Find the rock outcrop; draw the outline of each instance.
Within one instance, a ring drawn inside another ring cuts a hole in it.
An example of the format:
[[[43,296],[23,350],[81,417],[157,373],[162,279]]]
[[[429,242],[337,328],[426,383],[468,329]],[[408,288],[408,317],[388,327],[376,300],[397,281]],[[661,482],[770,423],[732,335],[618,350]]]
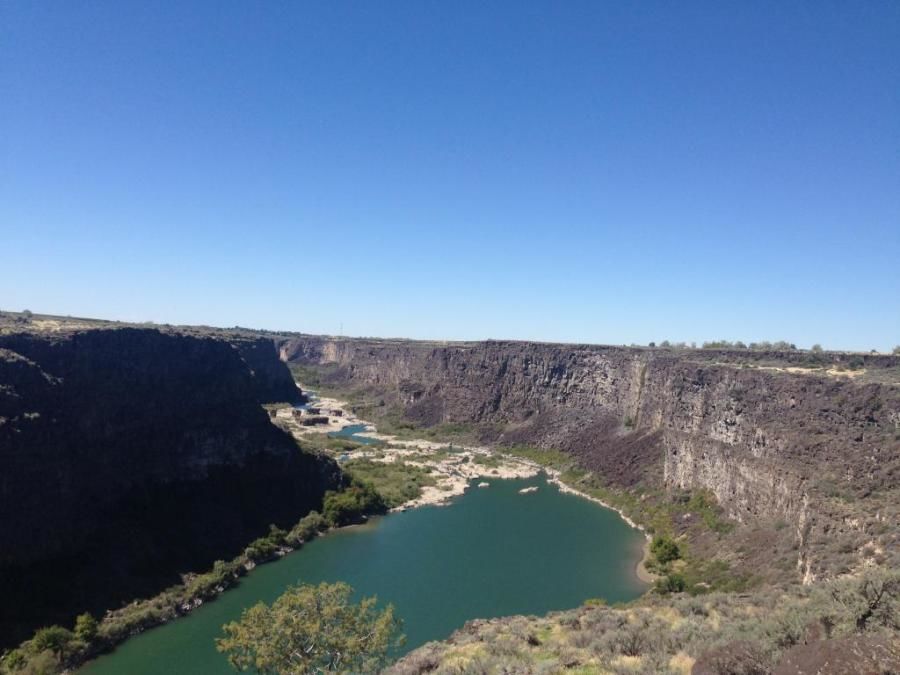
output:
[[[484,440],[559,448],[578,457],[581,464],[623,489],[638,484],[676,488],[704,488],[712,491],[731,519],[750,524],[762,521],[789,525],[797,532],[800,572],[809,581],[828,561],[823,548],[839,533],[852,533],[848,545],[881,547],[872,538],[897,511],[896,489],[900,482],[900,387],[893,383],[900,360],[892,356],[650,349],[510,342],[440,343],[300,337],[278,342],[282,359],[318,366],[327,384],[368,394],[409,419],[428,425],[446,422],[470,422],[480,425]],[[831,368],[845,368],[851,362],[855,370],[838,373]]]
[[[196,337],[147,329],[122,328],[51,334],[27,333],[0,335],[0,596],[0,633],[3,645],[16,643],[38,626],[56,622],[69,624],[76,613],[89,610],[97,614],[131,599],[151,595],[179,581],[179,573],[209,568],[215,559],[230,559],[272,523],[286,527],[321,504],[323,492],[338,485],[342,476],[333,461],[301,452],[291,438],[271,424],[261,402],[296,399],[299,393],[269,339]]]

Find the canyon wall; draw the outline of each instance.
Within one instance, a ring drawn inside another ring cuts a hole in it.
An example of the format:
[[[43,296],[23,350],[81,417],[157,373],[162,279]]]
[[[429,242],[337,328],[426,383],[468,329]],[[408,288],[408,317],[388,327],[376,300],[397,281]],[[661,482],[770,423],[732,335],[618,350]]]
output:
[[[180,580],[179,573],[207,569],[215,559],[231,559],[250,540],[264,533],[271,522],[288,527],[311,509],[319,509],[324,491],[340,484],[340,471],[332,461],[300,452],[292,439],[271,424],[261,402],[297,399],[300,394],[269,339],[188,336],[148,329],[121,328],[52,334],[26,333],[0,335],[0,598],[0,634],[3,646],[18,642],[38,626],[56,622],[70,624],[74,614],[87,610],[99,613],[135,598],[151,595]]]
[[[812,356],[802,352],[769,353],[698,350],[690,351],[509,342],[444,343],[302,337],[277,342],[283,360],[318,365],[328,385],[364,392],[418,423],[467,422],[480,424],[485,442],[525,443],[562,449],[615,485],[627,488],[636,485],[710,489],[731,518],[744,523],[781,521],[795,529],[799,541],[801,573],[811,579],[810,540],[825,542],[841,530],[870,527],[860,520],[886,518],[879,505],[896,505],[896,498],[875,499],[900,485],[900,387],[853,376],[868,372],[895,372],[900,364],[899,358],[881,355],[853,356],[857,370],[838,374],[829,367],[846,365],[850,355],[818,355],[820,369],[800,369]],[[870,507],[861,518],[854,502],[865,499]]]

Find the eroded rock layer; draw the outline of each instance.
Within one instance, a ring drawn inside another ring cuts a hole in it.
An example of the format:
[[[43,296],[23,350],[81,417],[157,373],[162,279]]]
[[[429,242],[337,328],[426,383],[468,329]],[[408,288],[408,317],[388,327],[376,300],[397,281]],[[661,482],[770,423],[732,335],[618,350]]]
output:
[[[296,399],[299,393],[269,339],[202,338],[142,329],[122,328],[51,334],[25,333],[0,336],[0,596],[0,634],[4,645],[16,643],[41,624],[70,623],[75,613],[88,610],[98,613],[132,599],[151,595],[180,580],[178,573],[206,569],[216,559],[230,559],[250,540],[264,533],[269,523],[288,525],[321,504],[322,494],[340,482],[340,472],[332,462],[300,452],[292,439],[271,424],[260,402]]]
[[[900,388],[895,384],[900,358],[880,355],[853,356],[838,354],[782,353],[649,349],[508,342],[444,343],[304,337],[281,340],[278,345],[283,360],[318,366],[327,384],[350,390],[367,391],[388,410],[394,405],[405,418],[429,425],[450,422],[479,423],[484,440],[552,447],[565,450],[612,483],[625,488],[638,484],[711,490],[731,518],[747,524],[763,521],[793,528],[798,541],[798,572],[808,581],[830,566],[824,550],[837,534],[849,535],[841,546],[881,548],[898,504],[896,491],[900,481]]]

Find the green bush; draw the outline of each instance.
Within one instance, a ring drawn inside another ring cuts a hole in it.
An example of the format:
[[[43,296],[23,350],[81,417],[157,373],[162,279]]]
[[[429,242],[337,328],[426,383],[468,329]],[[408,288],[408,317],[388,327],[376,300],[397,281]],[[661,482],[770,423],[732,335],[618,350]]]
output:
[[[244,611],[240,620],[223,625],[224,636],[216,640],[217,650],[226,654],[230,664],[237,670],[270,673],[297,673],[378,672],[388,663],[391,651],[402,644],[401,621],[395,617],[393,606],[378,610],[375,598],[364,598],[358,603],[352,603],[353,588],[343,583],[330,584],[322,583],[317,586],[306,585],[291,587],[270,606],[260,603]]]
[[[255,540],[245,549],[244,554],[247,558],[256,562],[268,560],[275,556],[278,550],[287,543],[288,532],[279,528],[274,524],[270,524],[269,529],[269,534]]]
[[[244,555],[250,560],[257,562],[268,560],[275,555],[279,548],[278,544],[272,541],[267,537],[262,537],[253,541],[244,551]]]
[[[218,588],[222,587],[226,588],[233,584],[239,573],[237,569],[241,566],[234,561],[228,562],[218,560],[214,562],[213,569],[209,572],[198,575],[186,585],[186,594],[189,599],[197,597],[206,598],[211,596],[218,592]]]
[[[288,534],[286,538],[287,543],[295,547],[314,538],[323,530],[327,528],[327,524],[323,516],[316,511],[312,511],[295,525]]]
[[[686,583],[684,578],[682,575],[675,573],[671,573],[657,580],[655,584],[655,590],[659,593],[664,595],[672,593],[679,593],[685,591]]]
[[[2,665],[2,670],[0,672],[16,672],[24,668],[28,661],[26,656],[21,649],[14,649],[3,656],[2,661],[0,661]]]
[[[269,533],[267,537],[270,541],[278,545],[282,545],[285,543],[288,532],[280,528],[273,524],[270,524],[269,529]]]
[[[78,616],[76,619],[74,631],[76,637],[80,640],[86,643],[92,642],[97,637],[98,624],[97,620],[89,613],[85,613]]]
[[[39,629],[35,634],[31,641],[31,648],[35,654],[46,651],[51,652],[58,662],[62,662],[68,655],[76,636],[69,630],[58,625],[54,625],[46,628]]]
[[[384,501],[371,485],[355,482],[340,492],[330,491],[326,492],[323,503],[323,514],[326,521],[332,526],[336,527],[358,522],[367,514],[376,513],[383,513],[387,510]]]
[[[361,484],[367,484],[372,486],[382,498],[388,508],[393,508],[420,496],[423,487],[434,485],[436,481],[431,476],[429,470],[404,462],[393,462],[389,463],[377,462],[367,459],[361,459],[348,462],[344,465],[345,471]]]
[[[662,565],[666,565],[671,562],[680,558],[681,554],[678,544],[674,540],[667,536],[656,536],[651,543],[651,552],[654,556],[657,562]]]

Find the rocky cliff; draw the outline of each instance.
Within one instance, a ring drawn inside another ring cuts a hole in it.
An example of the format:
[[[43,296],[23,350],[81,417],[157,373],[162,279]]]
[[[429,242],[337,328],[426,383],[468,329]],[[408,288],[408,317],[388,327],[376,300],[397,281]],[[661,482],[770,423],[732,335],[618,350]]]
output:
[[[286,527],[320,504],[324,491],[338,485],[341,473],[331,461],[299,451],[292,439],[271,424],[260,402],[295,399],[299,393],[269,339],[198,337],[145,329],[121,328],[44,334],[26,333],[0,335],[0,597],[0,633],[3,645],[18,642],[37,626],[55,622],[70,624],[74,614],[88,609],[97,613],[137,597],[148,596],[179,580],[179,573],[208,568],[215,559],[230,559],[272,522]]]
[[[561,449],[578,457],[580,463],[617,487],[703,488],[712,491],[729,516],[740,523],[789,526],[796,537],[798,573],[808,581],[821,573],[835,572],[863,556],[881,555],[897,546],[896,523],[900,477],[900,359],[891,356],[649,349],[505,342],[469,343],[426,343],[305,337],[278,341],[282,359],[318,367],[325,383],[348,391],[367,392],[385,408],[417,423],[468,422],[478,424],[484,441],[522,443]],[[839,546],[852,556],[832,560],[832,549]]]

